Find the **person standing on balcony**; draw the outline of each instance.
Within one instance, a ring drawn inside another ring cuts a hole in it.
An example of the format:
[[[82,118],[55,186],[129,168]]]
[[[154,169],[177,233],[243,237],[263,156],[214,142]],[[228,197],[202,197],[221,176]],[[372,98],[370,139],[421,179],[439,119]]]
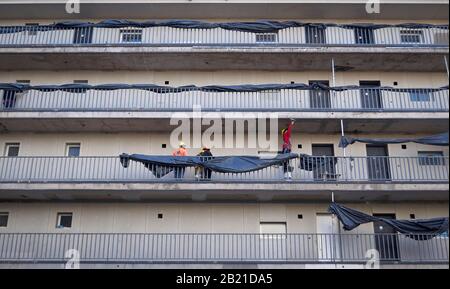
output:
[[[205,162],[212,159],[213,155],[208,147],[203,147],[202,152],[200,152],[198,156],[199,156],[202,158],[202,162]],[[201,169],[200,167],[200,170],[202,170],[202,178],[206,180],[210,180],[212,175],[212,171],[210,169],[206,168]]]
[[[179,147],[178,149],[174,151],[172,155],[175,157],[179,157],[180,156],[182,157],[187,156],[187,152],[185,143],[184,142],[180,142]],[[183,167],[181,168],[175,168],[174,172],[175,176],[175,178],[179,179],[184,177],[185,172],[185,168]]]
[[[291,118],[291,122],[287,125],[287,127],[282,130],[282,135],[283,141],[282,152],[283,154],[287,154],[291,153],[292,149],[291,139],[292,129],[295,124],[295,120]],[[289,161],[286,161],[283,166],[285,179],[290,180],[292,179],[292,168]]]

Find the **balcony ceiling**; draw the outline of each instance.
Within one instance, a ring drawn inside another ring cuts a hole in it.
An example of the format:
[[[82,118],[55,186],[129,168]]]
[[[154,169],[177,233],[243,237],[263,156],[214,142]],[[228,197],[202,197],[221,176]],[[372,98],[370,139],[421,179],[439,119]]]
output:
[[[448,19],[449,15],[448,6],[448,1],[437,0],[395,1],[383,1],[380,14],[367,14],[365,8],[366,1],[362,0],[333,1],[321,0],[255,1],[225,0],[206,1],[202,0],[159,1],[137,0],[126,1],[122,0],[96,0],[81,4],[81,14],[66,14],[65,9],[66,0],[1,0],[0,19],[90,19],[113,18],[156,19],[168,18],[177,19],[295,19],[364,19],[368,20],[381,19],[396,19],[423,20],[425,14],[427,19]]]
[[[427,194],[427,201],[449,201],[448,184],[407,184],[403,183],[393,184],[388,183],[372,184],[359,184],[351,183],[347,184],[325,183],[303,183],[297,184],[281,182],[268,184],[201,184],[195,183],[173,184],[141,184],[137,183],[119,184],[93,184],[87,183],[79,184],[2,184],[0,191],[0,200],[41,201],[63,201],[140,202],[144,201],[155,202],[159,201],[164,202],[258,202],[284,202],[288,201],[315,202],[319,201],[330,202],[333,191],[337,202],[365,202],[374,201],[385,202],[408,201],[423,201],[423,194]]]
[[[166,70],[250,70],[293,71],[330,70],[332,57],[337,65],[349,71],[399,71],[446,72],[444,56],[448,56],[448,48],[373,48],[311,47],[307,48],[279,47],[274,48],[262,47],[244,47],[240,48],[222,47],[54,47],[40,48],[0,48],[0,70],[70,70],[75,68],[79,70]]]
[[[295,113],[285,114],[280,113],[279,127],[285,126],[289,118],[293,117],[298,120],[295,130],[301,133],[341,133],[340,119],[345,119],[345,130],[349,133],[441,133],[449,130],[448,113],[425,113],[421,115],[415,113],[411,114],[399,113]],[[0,133],[15,132],[128,132],[166,132],[175,129],[169,124],[170,117],[164,118],[155,118],[156,113],[130,113],[112,113],[110,117],[104,117],[98,113],[82,113],[75,117],[73,113],[37,113],[29,117],[7,117],[0,115]],[[254,114],[248,118],[254,118]],[[209,128],[205,125],[204,129]]]

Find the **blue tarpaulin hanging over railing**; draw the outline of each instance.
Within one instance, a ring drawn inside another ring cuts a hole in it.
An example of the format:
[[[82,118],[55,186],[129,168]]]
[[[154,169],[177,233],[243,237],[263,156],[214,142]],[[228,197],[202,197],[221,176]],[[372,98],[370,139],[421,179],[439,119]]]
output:
[[[448,25],[420,24],[414,23],[392,24],[374,24],[370,23],[348,24],[320,23],[307,23],[295,21],[267,21],[241,22],[207,22],[191,20],[148,21],[141,22],[126,20],[105,20],[97,23],[74,21],[70,21],[58,22],[50,25],[28,26],[20,26],[0,27],[0,34],[12,33],[16,33],[33,29],[33,31],[48,31],[65,29],[96,28],[119,28],[134,27],[138,28],[165,27],[185,29],[212,29],[221,28],[226,30],[253,33],[275,33],[284,29],[300,27],[319,27],[323,28],[330,27],[338,27],[346,29],[364,28],[377,29],[392,27],[398,27],[412,29],[422,29],[439,27],[448,29]]]
[[[386,86],[376,87],[357,86],[353,85],[347,86],[330,87],[319,83],[309,84],[298,83],[290,84],[253,84],[231,85],[215,85],[201,86],[189,85],[177,87],[162,86],[153,84],[102,84],[98,85],[80,84],[48,85],[33,85],[17,83],[0,83],[0,90],[4,90],[20,92],[32,90],[45,92],[54,91],[62,91],[76,93],[83,93],[88,90],[101,90],[105,91],[109,90],[132,89],[145,90],[157,93],[170,93],[186,91],[224,92],[256,92],[265,91],[288,90],[315,90],[317,89],[335,91],[340,91],[364,89],[375,89],[398,92],[411,92],[419,90],[425,90],[430,92],[448,90],[448,86],[436,88],[395,88]]]
[[[197,156],[155,156],[135,154],[130,155],[126,154],[122,154],[120,157],[120,163],[127,169],[130,160],[142,163],[149,169],[157,169],[159,173],[162,168],[166,168],[165,171],[168,172],[175,168],[202,167],[218,173],[244,173],[251,172],[267,168],[271,166],[281,165],[292,159],[297,158],[298,154],[279,154],[275,156],[266,158],[257,156],[231,156],[211,157],[205,158]]]
[[[384,138],[357,138],[345,136],[342,136],[338,147],[344,148],[357,142],[369,144],[395,144],[406,143],[411,142],[420,144],[440,146],[449,146],[449,133],[447,132],[445,133],[429,136],[418,138],[388,138],[390,139]]]
[[[418,219],[416,220],[399,220],[382,218],[369,215],[346,207],[336,203],[332,203],[329,207],[329,212],[337,216],[343,225],[343,228],[348,231],[352,230],[362,224],[373,222],[381,222],[393,228],[396,232],[413,235],[414,234],[419,235],[419,239],[425,240],[444,233],[449,230],[449,218]]]

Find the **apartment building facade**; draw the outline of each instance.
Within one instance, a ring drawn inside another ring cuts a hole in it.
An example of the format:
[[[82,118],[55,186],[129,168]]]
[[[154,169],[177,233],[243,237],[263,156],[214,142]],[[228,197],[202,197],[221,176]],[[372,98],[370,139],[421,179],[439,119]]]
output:
[[[126,1],[81,3],[79,14],[67,14],[64,1],[43,2],[20,0],[0,3],[0,149],[0,267],[64,267],[69,259],[79,257],[82,267],[133,266],[137,267],[190,266],[220,267],[237,264],[302,268],[352,266],[364,268],[372,249],[377,249],[383,267],[448,267],[448,233],[419,241],[379,223],[367,223],[347,232],[327,208],[334,201],[373,216],[403,220],[448,217],[449,147],[413,142],[384,143],[358,142],[344,148],[338,144],[343,136],[381,140],[405,138],[413,140],[448,132],[448,1],[386,1],[380,5],[381,13],[368,14],[365,1],[267,1],[263,3],[240,1]],[[171,172],[157,177],[154,167],[131,161],[127,168],[121,162],[121,153],[169,157],[181,141],[187,144],[188,156],[196,156],[205,145],[217,156],[244,156],[259,157],[282,150],[281,130],[294,118],[292,153],[309,157],[313,164],[326,163],[321,169],[306,169],[301,157],[289,161],[291,178],[286,178],[283,164],[243,173],[212,172],[211,177],[199,176],[195,166],[188,167],[180,179]],[[189,134],[173,140],[173,133],[186,122]],[[204,136],[213,129],[219,129],[213,139]],[[275,147],[261,145],[274,140]]]

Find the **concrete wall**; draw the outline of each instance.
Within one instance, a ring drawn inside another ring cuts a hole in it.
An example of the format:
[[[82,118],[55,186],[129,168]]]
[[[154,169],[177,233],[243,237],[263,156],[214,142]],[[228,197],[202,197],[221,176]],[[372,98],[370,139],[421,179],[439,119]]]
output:
[[[260,233],[260,222],[286,222],[288,233],[317,233],[316,220],[317,214],[327,213],[328,203],[282,203],[278,204],[268,203],[144,203],[0,203],[0,212],[9,212],[8,228],[0,228],[0,233],[11,232],[37,232],[46,233],[69,232],[78,233],[82,232],[101,233],[134,233],[138,232],[153,233]],[[415,202],[413,203],[363,203],[345,204],[355,209],[370,214],[381,214],[385,213],[396,214],[397,219],[410,219],[410,214],[415,214],[416,219],[448,216],[448,202]],[[69,229],[56,229],[57,212],[73,212],[73,227]],[[373,224],[365,224],[349,233],[373,233]],[[158,220],[158,214],[163,214],[163,218]],[[304,218],[297,218],[300,213]]]
[[[170,144],[170,134],[147,133],[84,133],[62,134],[24,133],[5,133],[0,135],[0,146],[2,153],[6,143],[20,143],[20,147],[19,156],[64,156],[66,152],[66,143],[81,143],[81,156],[116,156],[122,153],[161,154],[171,154],[173,149]],[[312,152],[312,144],[334,144],[334,151],[336,156],[343,156],[343,150],[338,147],[340,136],[336,134],[328,135],[294,133],[292,137],[293,152],[311,154]],[[417,151],[443,151],[445,156],[449,156],[449,149],[446,147],[440,147],[409,143],[406,149],[402,149],[402,144],[392,144],[388,145],[388,151],[390,156],[395,157],[412,157],[417,156]],[[249,148],[247,145],[246,148],[213,148],[214,155],[254,155],[258,153],[259,148]],[[346,151],[347,156],[366,156],[366,145],[361,143],[357,143],[348,147]],[[419,137],[423,135],[373,134],[371,135],[360,135],[365,137],[384,138],[411,137]],[[200,147],[189,148],[188,155],[196,155],[200,149]],[[166,144],[168,148],[162,148],[162,144]],[[281,149],[281,139],[279,139],[279,144]],[[300,143],[303,148],[297,148]]]
[[[243,71],[111,71],[58,71],[0,71],[0,82],[15,82],[19,80],[30,80],[32,84],[64,84],[71,83],[75,80],[88,80],[90,84],[121,83],[148,83],[165,85],[165,81],[169,81],[169,86],[196,85],[210,85],[214,84],[221,85],[281,83],[307,83],[312,80],[328,80],[332,85],[332,75],[331,71],[291,72]],[[366,72],[336,72],[336,85],[359,85],[359,81],[380,81],[382,86],[393,86],[396,81],[399,88],[433,88],[448,85],[448,79],[446,73],[434,73],[406,72],[402,73],[378,71]]]

